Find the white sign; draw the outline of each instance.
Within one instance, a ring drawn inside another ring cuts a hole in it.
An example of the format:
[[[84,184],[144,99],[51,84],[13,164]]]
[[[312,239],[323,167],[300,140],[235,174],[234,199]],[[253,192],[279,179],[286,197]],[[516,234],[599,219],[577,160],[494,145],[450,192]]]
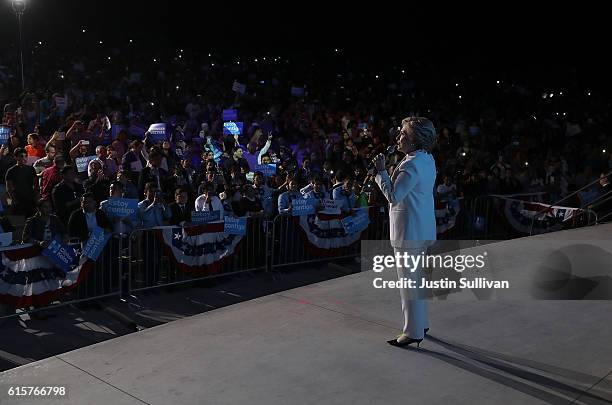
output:
[[[323,208],[324,208],[322,212],[328,214],[340,214],[341,212],[341,203],[338,201],[331,199],[323,199]]]

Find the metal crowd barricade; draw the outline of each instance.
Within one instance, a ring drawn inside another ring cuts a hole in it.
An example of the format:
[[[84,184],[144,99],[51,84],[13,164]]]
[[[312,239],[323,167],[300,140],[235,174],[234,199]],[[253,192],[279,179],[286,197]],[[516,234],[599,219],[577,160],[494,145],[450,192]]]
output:
[[[505,202],[503,197],[512,197],[515,195],[510,196],[492,195],[477,196],[473,202],[471,213],[470,226],[471,230],[470,239],[497,240],[504,240],[521,237],[528,236],[531,232],[522,232],[514,228],[507,219],[504,213]],[[596,213],[588,209],[583,209],[574,215],[574,217],[562,224],[562,229],[572,229],[592,225],[598,222]],[[546,193],[532,193],[523,195],[529,198],[525,201],[536,202],[541,202],[541,197]],[[556,231],[560,229],[555,229],[548,232]]]
[[[273,220],[271,244],[272,250],[271,269],[292,265],[316,263],[349,258],[359,257],[361,252],[361,240],[389,239],[389,231],[388,216],[383,208],[377,207],[370,211],[375,213],[370,216],[370,223],[367,229],[363,231],[361,238],[351,245],[337,249],[335,254],[325,251],[318,251],[310,246],[308,242],[303,239],[306,237],[296,218],[288,215],[279,215]]]
[[[215,263],[199,266],[197,272],[187,272],[181,269],[181,264],[174,258],[167,254],[168,246],[164,247],[164,243],[160,237],[162,231],[180,228],[182,234],[183,228],[170,226],[136,230],[132,232],[129,238],[129,270],[127,278],[128,291],[133,292],[174,285],[189,283],[195,281],[240,273],[266,269],[268,261],[270,222],[263,217],[248,217],[246,232],[233,254]]]
[[[52,308],[118,296],[122,295],[122,275],[127,269],[127,264],[124,260],[126,257],[126,247],[124,242],[128,239],[114,234],[109,240],[93,266],[89,269],[87,273],[77,286],[72,288],[68,287],[66,292],[58,296],[57,299],[45,306],[39,306],[33,309],[27,308],[14,308],[4,305],[4,310],[0,312],[0,319],[3,319],[28,313],[33,313]],[[15,249],[16,245],[9,248],[0,249],[3,251],[9,249]],[[72,245],[78,244],[78,241],[73,241],[68,243]],[[24,248],[30,244],[25,244]]]

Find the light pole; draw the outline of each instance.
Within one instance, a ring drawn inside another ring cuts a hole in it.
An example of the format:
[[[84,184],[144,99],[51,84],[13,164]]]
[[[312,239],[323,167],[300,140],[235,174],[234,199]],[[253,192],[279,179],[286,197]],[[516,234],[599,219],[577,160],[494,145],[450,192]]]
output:
[[[19,32],[19,46],[20,56],[21,74],[22,92],[25,91],[24,65],[22,42],[22,17],[25,10],[26,6],[25,0],[11,0],[13,9],[16,14],[18,20]]]

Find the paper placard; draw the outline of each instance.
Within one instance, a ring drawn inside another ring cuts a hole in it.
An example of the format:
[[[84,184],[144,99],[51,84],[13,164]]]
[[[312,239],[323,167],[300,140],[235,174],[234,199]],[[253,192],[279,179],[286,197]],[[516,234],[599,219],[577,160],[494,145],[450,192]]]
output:
[[[309,199],[296,199],[292,200],[292,207],[291,212],[292,216],[310,215],[315,213],[315,204],[316,200],[308,198]]]
[[[353,214],[342,219],[341,222],[347,234],[353,234],[364,230],[369,226],[369,221],[368,208],[363,208],[361,209],[356,209]]]
[[[273,163],[271,164],[265,164],[261,165],[261,164],[256,165],[255,172],[262,172],[265,178],[266,177],[270,177],[276,174],[277,170],[277,165]]]
[[[114,217],[136,219],[136,213],[138,209],[138,199],[115,198],[111,198],[104,203],[104,211],[110,219]]]
[[[67,104],[68,102],[67,97],[63,97],[55,96],[54,99],[56,105],[61,115],[63,115],[65,112],[67,108]]]
[[[0,145],[4,145],[8,144],[11,130],[9,126],[5,125],[0,125]]]
[[[128,131],[131,136],[131,137],[135,137],[139,139],[142,139],[144,135],[145,131],[145,129],[137,126],[135,125],[131,125],[128,129]]]
[[[64,245],[61,241],[54,239],[50,243],[41,253],[42,255],[46,257],[56,266],[65,272],[69,272],[76,259],[76,255],[74,251],[71,247]]]
[[[106,233],[103,229],[99,227],[95,227],[92,231],[89,238],[83,247],[82,256],[85,256],[95,261],[99,256],[103,250],[112,234]]]
[[[154,143],[166,141],[167,140],[166,125],[165,123],[157,123],[155,124],[151,124],[148,130],[149,133],[148,138],[150,140]]]
[[[79,173],[86,172],[90,161],[95,159],[98,157],[95,155],[90,155],[92,156],[78,157],[75,159],[75,163],[77,167],[77,170]]]
[[[221,220],[220,215],[220,211],[216,210],[217,211],[192,211],[191,218],[191,222],[197,224],[203,224],[212,222],[216,222]]]
[[[229,122],[224,122],[223,127],[223,134],[226,135],[241,135],[243,131],[243,122],[237,122],[231,121]]]
[[[11,245],[12,241],[12,232],[6,232],[4,233],[0,233],[0,247],[6,247]]]
[[[331,214],[340,214],[341,212],[341,203],[342,202],[327,198],[323,200],[323,204],[322,202],[323,209],[322,213]]]
[[[238,118],[238,111],[235,109],[226,109],[222,111],[222,117],[223,121],[236,121]]]
[[[224,218],[224,232],[228,234],[242,235],[246,235],[246,224],[247,220],[246,217],[238,217],[238,218],[226,216]]]
[[[111,138],[112,140],[116,140],[119,133],[120,132],[126,128],[123,125],[119,124],[114,124],[116,125],[112,125],[110,129],[111,134]]]

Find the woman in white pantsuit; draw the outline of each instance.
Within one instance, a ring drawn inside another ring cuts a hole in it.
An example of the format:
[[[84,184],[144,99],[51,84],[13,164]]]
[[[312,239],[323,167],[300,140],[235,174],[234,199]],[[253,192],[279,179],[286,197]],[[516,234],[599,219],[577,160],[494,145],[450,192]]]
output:
[[[390,239],[392,246],[396,252],[418,255],[436,240],[436,225],[433,194],[436,172],[435,163],[431,151],[436,141],[436,131],[430,119],[419,117],[411,117],[403,120],[397,140],[397,149],[406,154],[404,158],[398,165],[390,177],[386,170],[385,156],[380,154],[373,160],[377,171],[376,182],[389,203]],[[389,343],[396,346],[404,346],[414,343],[420,343],[428,329],[426,290],[409,288],[400,289],[404,322],[402,334],[395,339],[390,340]],[[420,268],[413,272],[408,269],[398,267],[398,277],[416,280],[416,285],[420,285],[424,272]]]

